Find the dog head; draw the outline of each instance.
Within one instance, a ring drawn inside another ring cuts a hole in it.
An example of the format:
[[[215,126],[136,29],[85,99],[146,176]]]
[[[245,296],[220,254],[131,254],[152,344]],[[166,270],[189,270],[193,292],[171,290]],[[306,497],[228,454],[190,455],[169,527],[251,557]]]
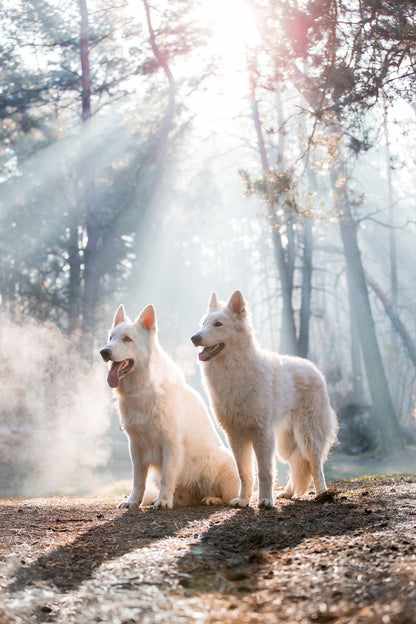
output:
[[[247,339],[251,333],[251,327],[248,320],[248,316],[247,307],[242,293],[237,289],[231,296],[229,300],[226,304],[219,302],[216,292],[212,292],[209,302],[207,314],[203,319],[201,329],[191,337],[194,346],[203,347],[199,354],[199,361],[206,362],[219,355],[226,353],[227,349],[233,346],[239,345],[241,347],[247,343]]]
[[[154,307],[150,304],[144,308],[135,321],[131,322],[125,312],[124,306],[120,305],[115,314],[112,326],[107,344],[99,351],[105,362],[112,362],[108,375],[107,380],[111,388],[118,388],[120,381],[135,370],[145,370],[149,362],[150,357],[151,341],[157,331],[156,320],[156,313]]]

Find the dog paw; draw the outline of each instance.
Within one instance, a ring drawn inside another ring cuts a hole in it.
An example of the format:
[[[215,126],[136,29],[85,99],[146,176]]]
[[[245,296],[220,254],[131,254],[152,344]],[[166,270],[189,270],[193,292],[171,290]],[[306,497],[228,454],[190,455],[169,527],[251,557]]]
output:
[[[262,498],[264,499],[259,499],[258,506],[262,508],[266,508],[268,509],[273,508],[274,504],[274,503],[273,499],[269,498]]]
[[[201,503],[208,506],[217,505],[219,505],[223,503],[223,500],[219,497],[209,497],[207,496],[202,499]]]
[[[293,493],[290,491],[285,490],[277,494],[277,498],[291,499],[293,497]]]
[[[160,509],[172,509],[173,505],[172,502],[167,501],[169,500],[162,499],[158,499],[154,502],[153,507],[155,510]]]
[[[135,507],[135,506],[138,507],[138,501],[123,501],[119,503],[118,508],[121,509],[127,509]]]
[[[233,507],[246,507],[249,505],[250,501],[250,499],[248,498],[233,498],[229,503],[230,506]]]

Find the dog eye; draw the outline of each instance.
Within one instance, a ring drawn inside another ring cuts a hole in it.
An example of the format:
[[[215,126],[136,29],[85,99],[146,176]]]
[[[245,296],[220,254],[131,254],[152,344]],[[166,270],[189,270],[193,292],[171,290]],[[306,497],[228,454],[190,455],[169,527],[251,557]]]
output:
[[[219,321],[218,321],[214,323],[214,326],[217,327],[221,327],[223,324]]]
[[[133,342],[133,340],[128,336],[124,336],[123,338],[123,342]]]

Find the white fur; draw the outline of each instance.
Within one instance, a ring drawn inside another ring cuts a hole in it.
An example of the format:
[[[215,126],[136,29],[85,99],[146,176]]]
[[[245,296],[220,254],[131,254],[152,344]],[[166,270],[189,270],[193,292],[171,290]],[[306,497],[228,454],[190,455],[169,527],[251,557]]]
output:
[[[133,468],[133,489],[127,502],[120,503],[120,508],[151,503],[151,481],[148,477],[149,469],[153,469],[159,477],[160,490],[154,504],[155,508],[198,502],[208,504],[229,503],[238,493],[238,475],[232,453],[223,446],[200,396],[186,383],[182,371],[163,350],[158,343],[155,312],[152,305],[146,307],[133,323],[126,317],[123,305],[117,310],[107,344],[101,351],[103,358],[110,362],[134,361],[132,368],[120,379],[116,391],[119,397],[119,407],[122,425],[129,439],[129,447]]]
[[[245,302],[240,291],[235,291],[226,305],[220,303],[215,293],[211,295],[207,314],[200,330],[191,339],[196,346],[209,347],[224,345],[213,358],[203,362],[204,350],[200,353],[202,374],[217,419],[226,432],[237,462],[241,484],[239,496],[229,503],[234,506],[247,506],[250,502],[253,486],[253,448],[257,461],[259,485],[259,506],[273,507],[273,464],[276,443],[279,456],[290,465],[290,477],[282,496],[288,498],[304,494],[313,478],[316,495],[326,490],[323,464],[331,447],[336,440],[337,422],[336,416],[330,405],[324,377],[311,361],[296,357],[284,356],[262,349],[256,340],[249,320]]]

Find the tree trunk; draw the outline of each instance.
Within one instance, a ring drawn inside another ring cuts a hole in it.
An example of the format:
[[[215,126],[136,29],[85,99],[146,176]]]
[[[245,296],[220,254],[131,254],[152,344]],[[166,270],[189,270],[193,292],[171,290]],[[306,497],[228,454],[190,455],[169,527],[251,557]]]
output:
[[[379,348],[373,319],[357,237],[356,226],[352,216],[347,196],[346,181],[346,173],[342,162],[331,171],[331,178],[336,204],[339,210],[339,223],[346,261],[347,276],[350,304],[357,328],[371,397],[380,425],[383,451],[387,453],[402,449],[404,445],[404,437],[397,419],[390,393],[384,367]],[[319,105],[312,92],[305,84],[305,76],[294,63],[292,79],[293,83],[314,110],[319,110]],[[330,124],[322,115],[321,120],[327,127],[329,132],[335,135],[343,131],[338,123]]]
[[[302,289],[301,298],[300,321],[300,326],[298,344],[298,355],[305,358],[308,356],[309,342],[309,329],[311,310],[312,278],[312,274],[313,268],[312,264],[313,242],[312,220],[306,219],[304,226],[304,240],[302,270]]]
[[[68,301],[68,333],[70,334],[78,327],[80,310],[79,308],[80,304],[81,265],[78,228],[79,226],[78,219],[72,219],[70,226],[68,252],[69,276]]]
[[[275,256],[281,284],[282,298],[282,316],[280,346],[280,352],[295,355],[297,355],[297,347],[296,330],[293,306],[292,303],[293,285],[288,264],[286,260],[281,238],[280,233],[275,225],[272,233]]]
[[[82,109],[83,131],[83,185],[84,201],[86,209],[86,222],[85,226],[87,238],[87,243],[84,252],[84,281],[83,306],[83,325],[86,336],[92,336],[95,325],[99,291],[98,250],[98,222],[92,153],[91,120],[91,84],[89,58],[89,36],[88,13],[86,0],[79,0],[81,19],[80,48],[80,56],[82,72]]]
[[[296,329],[292,299],[293,293],[293,273],[290,266],[289,259],[285,257],[285,253],[280,232],[280,227],[276,215],[276,206],[268,201],[267,203],[269,216],[272,229],[272,241],[281,285],[282,297],[282,316],[280,346],[280,352],[297,355],[297,346]],[[252,99],[252,114],[256,132],[259,152],[261,160],[263,174],[266,176],[269,171],[269,165],[266,147],[264,141],[258,109],[253,90]]]
[[[393,306],[397,309],[398,299],[398,285],[397,260],[396,237],[394,227],[393,193],[391,164],[390,141],[388,129],[387,104],[384,100],[384,111],[383,122],[385,138],[385,148],[386,176],[387,210],[389,226],[389,249],[390,271],[390,276],[391,298]],[[394,335],[393,342],[396,335]]]
[[[398,334],[402,340],[403,345],[409,358],[416,368],[416,345],[411,336],[399,317],[394,304],[388,298],[375,281],[366,274],[366,280],[371,289],[372,289],[383,305],[386,312],[389,317],[396,335]]]
[[[310,219],[306,219],[303,228],[303,250],[302,273],[302,287],[300,317],[300,325],[298,343],[298,354],[302,357],[307,357],[309,349],[309,329],[311,314],[312,281],[313,267],[312,261],[313,251],[313,221]],[[311,187],[314,191],[318,191],[318,186],[316,174],[306,163],[308,177]]]
[[[82,119],[84,123],[89,120],[91,116],[91,84],[89,60],[89,35],[88,12],[87,4],[86,0],[79,0],[80,13],[81,17],[80,46],[80,57],[82,74],[81,78],[82,78]]]
[[[357,324],[353,313],[352,306],[350,306],[350,323],[351,345],[351,360],[352,374],[353,396],[353,402],[359,405],[364,403],[365,398],[363,379],[363,375],[361,357],[360,340],[359,338]]]
[[[370,393],[380,426],[381,434],[381,444],[383,452],[390,453],[402,449],[404,445],[404,438],[396,416],[390,393],[382,359],[378,344],[366,283],[357,237],[356,225],[351,212],[344,183],[338,186],[339,181],[346,178],[341,164],[337,169],[332,171],[331,176],[336,202],[340,214],[339,223],[345,255],[350,304],[358,331]]]

